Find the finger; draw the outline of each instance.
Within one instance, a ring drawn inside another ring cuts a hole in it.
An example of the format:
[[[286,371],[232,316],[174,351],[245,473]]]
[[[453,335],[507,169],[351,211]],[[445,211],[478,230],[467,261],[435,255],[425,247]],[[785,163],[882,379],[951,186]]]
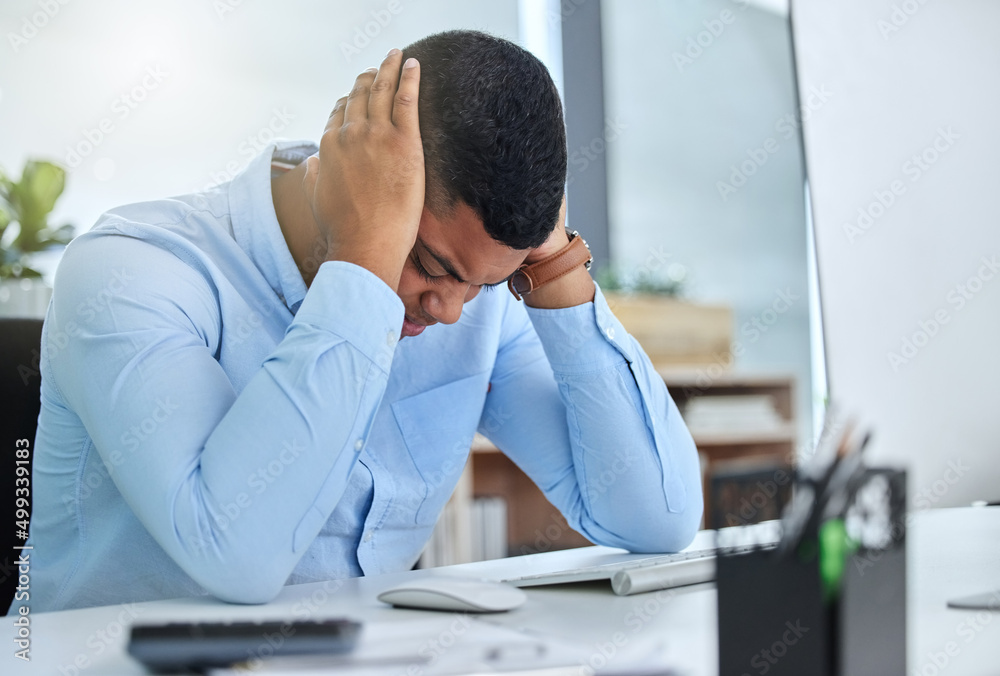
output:
[[[368,116],[368,104],[371,86],[377,71],[375,68],[369,68],[363,72],[357,77],[354,87],[348,96],[345,112],[345,123],[365,121]]]
[[[417,103],[419,90],[420,66],[416,59],[410,57],[403,65],[399,85],[394,98],[393,113],[392,119],[395,125],[405,131],[419,134]]]
[[[368,111],[369,120],[384,120],[388,121],[392,119],[393,99],[397,89],[402,58],[402,52],[394,47],[383,61],[372,85]]]
[[[338,129],[343,126],[345,110],[348,98],[347,95],[338,99],[328,119],[325,129],[325,131],[329,131],[333,129]]]
[[[316,186],[320,164],[318,153],[312,155],[305,160],[306,166],[306,170],[303,176],[303,189],[308,199],[311,209],[313,205]]]

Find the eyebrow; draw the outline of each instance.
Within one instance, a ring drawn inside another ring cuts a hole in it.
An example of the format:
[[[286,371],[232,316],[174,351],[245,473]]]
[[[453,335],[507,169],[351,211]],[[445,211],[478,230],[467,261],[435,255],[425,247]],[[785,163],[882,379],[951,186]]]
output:
[[[438,253],[419,237],[415,241],[433,257],[446,273],[461,283],[466,284],[470,284],[460,276],[451,261],[444,256]],[[513,274],[498,282],[479,285],[485,287],[496,287],[506,283]]]

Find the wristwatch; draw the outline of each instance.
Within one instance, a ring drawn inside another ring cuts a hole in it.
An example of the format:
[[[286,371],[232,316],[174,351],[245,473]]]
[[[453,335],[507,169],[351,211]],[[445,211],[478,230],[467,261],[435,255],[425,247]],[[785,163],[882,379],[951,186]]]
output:
[[[525,264],[518,268],[508,281],[508,288],[517,300],[522,300],[521,296],[528,293],[567,274],[582,264],[589,271],[593,260],[589,246],[576,230],[572,231],[566,230],[570,241],[567,245],[555,253],[542,260],[529,265]]]

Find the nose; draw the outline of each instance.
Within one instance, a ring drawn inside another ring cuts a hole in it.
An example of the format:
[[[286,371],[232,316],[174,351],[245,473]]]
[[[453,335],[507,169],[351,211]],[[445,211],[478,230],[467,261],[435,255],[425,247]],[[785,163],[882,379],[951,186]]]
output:
[[[464,303],[471,301],[478,293],[481,287],[456,282],[444,288],[438,288],[426,291],[421,298],[421,305],[424,313],[437,322],[444,324],[453,324],[459,320]]]

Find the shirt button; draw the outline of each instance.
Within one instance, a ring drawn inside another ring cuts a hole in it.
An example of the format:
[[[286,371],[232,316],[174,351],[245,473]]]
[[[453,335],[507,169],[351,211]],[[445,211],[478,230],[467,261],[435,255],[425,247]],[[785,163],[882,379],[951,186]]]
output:
[[[394,346],[396,339],[395,335],[391,331],[387,333],[386,340],[386,344],[390,347]]]
[[[615,336],[615,331],[613,327],[609,327],[606,331],[606,334],[609,340],[613,340]]]
[[[363,449],[364,443],[363,439],[358,439],[355,443],[355,449],[359,451]]]
[[[372,531],[368,530],[370,531],[366,532],[362,540],[366,543],[371,541],[373,537]]]

